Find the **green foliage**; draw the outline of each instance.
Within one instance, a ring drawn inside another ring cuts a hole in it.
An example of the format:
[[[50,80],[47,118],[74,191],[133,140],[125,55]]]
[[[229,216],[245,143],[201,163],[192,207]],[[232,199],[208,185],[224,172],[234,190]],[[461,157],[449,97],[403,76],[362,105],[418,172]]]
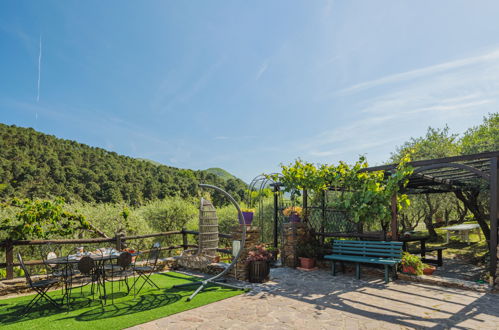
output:
[[[482,152],[499,150],[499,113],[493,113],[486,117],[481,125],[471,128],[465,132],[460,142],[461,144],[461,149],[463,154],[470,154]]]
[[[458,135],[450,133],[449,127],[446,126],[445,128],[441,129],[429,127],[425,136],[417,138],[412,138],[401,146],[397,148],[396,152],[391,154],[391,161],[397,163],[410,152],[412,160],[421,160],[439,158],[454,156],[458,155],[460,152],[460,148],[458,142]]]
[[[424,265],[420,257],[411,254],[407,252],[404,252],[403,255],[402,260],[401,262],[402,266],[411,267],[413,267],[415,271],[416,275],[422,275],[423,273]]]
[[[124,231],[127,235],[144,234],[153,232],[147,220],[143,218],[139,211],[142,207],[146,207],[146,205],[139,207],[129,207],[122,203],[121,204],[101,203],[93,203],[75,202],[66,206],[67,209],[73,212],[79,212],[93,225],[105,233],[107,236],[112,237],[118,232]]]
[[[279,180],[284,186],[285,191],[295,192],[304,189],[317,193],[329,187],[337,188],[342,191],[334,201],[334,207],[341,210],[349,210],[353,220],[357,222],[361,220],[367,223],[381,222],[389,221],[391,214],[390,208],[392,196],[408,183],[408,178],[413,171],[411,167],[406,164],[410,161],[409,156],[405,156],[393,173],[387,174],[383,171],[371,172],[361,171],[369,166],[364,156],[352,166],[342,162],[337,165],[322,165],[318,167],[310,163],[304,162],[298,159],[295,163],[288,166],[282,165],[282,172],[280,176],[276,175],[268,176],[275,180]],[[409,205],[409,200],[405,194],[397,194],[399,209]]]
[[[168,197],[177,196],[185,198],[199,196],[198,184],[202,182],[216,185],[221,187],[233,195],[238,201],[244,197],[246,185],[243,181],[234,177],[225,179],[206,171],[196,171],[171,167],[120,155],[101,149],[37,132],[32,129],[0,124],[0,199],[6,200],[14,197],[23,198],[53,198],[60,195],[70,202],[78,201],[89,202],[119,203],[123,202],[135,206],[143,204],[148,201]],[[213,194],[213,201],[218,205],[228,202],[219,194]]]
[[[12,218],[4,218],[0,220],[0,231],[5,231],[6,236],[12,239],[44,239],[70,235],[77,230],[91,228],[83,215],[76,213],[69,212],[63,209],[64,201],[61,197],[54,201],[40,200],[23,200],[15,199],[8,205],[4,205],[1,207],[7,207],[11,206],[19,209]]]
[[[183,227],[187,227],[189,229],[197,229],[198,224],[199,202],[197,199],[183,199],[179,197],[172,197],[167,200],[151,202],[137,210],[141,217],[147,221],[153,232],[159,232],[179,230]]]
[[[311,258],[316,258],[320,252],[320,249],[317,242],[309,241],[305,241],[307,242],[300,242],[297,246],[297,250],[296,252],[298,257]]]

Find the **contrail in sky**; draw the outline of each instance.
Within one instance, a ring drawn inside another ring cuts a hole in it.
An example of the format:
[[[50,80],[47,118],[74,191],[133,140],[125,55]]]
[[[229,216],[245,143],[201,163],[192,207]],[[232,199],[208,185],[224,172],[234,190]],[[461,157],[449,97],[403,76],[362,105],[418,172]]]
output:
[[[42,49],[42,38],[40,34],[39,44],[39,48],[38,67],[38,73],[37,92],[37,102],[39,102],[40,94],[40,90],[41,72],[41,67]]]

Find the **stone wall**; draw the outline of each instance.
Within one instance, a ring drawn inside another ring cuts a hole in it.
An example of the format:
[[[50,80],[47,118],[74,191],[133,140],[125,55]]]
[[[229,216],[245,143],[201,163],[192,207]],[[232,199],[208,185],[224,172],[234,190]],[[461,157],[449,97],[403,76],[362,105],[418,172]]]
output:
[[[244,281],[248,281],[248,272],[249,264],[245,262],[248,255],[248,250],[254,247],[260,243],[260,228],[255,226],[246,226],[246,237],[244,249],[238,261],[234,266],[229,272],[228,276]],[[242,240],[242,226],[237,226],[232,229],[233,240]]]
[[[294,267],[298,266],[298,259],[296,253],[297,244],[301,241],[305,241],[308,237],[309,233],[307,225],[304,223],[298,223],[293,222],[284,224],[283,229],[283,233],[284,243],[282,248],[281,255],[282,264],[287,267]]]

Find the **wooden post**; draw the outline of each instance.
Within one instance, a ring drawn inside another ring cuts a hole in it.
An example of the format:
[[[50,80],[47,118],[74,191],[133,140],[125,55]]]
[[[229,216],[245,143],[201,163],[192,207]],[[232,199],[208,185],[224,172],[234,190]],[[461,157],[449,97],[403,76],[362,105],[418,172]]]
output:
[[[184,250],[186,250],[188,247],[188,239],[186,231],[187,230],[184,226],[184,228],[182,228],[182,237],[183,243],[182,245]]]
[[[391,213],[392,217],[391,222],[391,231],[392,241],[397,241],[398,239],[398,233],[397,204],[397,196],[395,193],[392,197],[391,202]]]
[[[493,281],[495,281],[497,273],[497,252],[498,236],[499,200],[499,177],[498,172],[499,162],[497,157],[491,158],[490,171],[490,238],[490,274]]]
[[[5,249],[6,257],[6,279],[13,279],[14,275],[13,266],[14,260],[13,249],[13,245],[11,240],[7,240],[6,243]]]
[[[121,233],[117,232],[115,234],[115,243],[116,249],[117,251],[121,251],[122,247],[121,237]]]

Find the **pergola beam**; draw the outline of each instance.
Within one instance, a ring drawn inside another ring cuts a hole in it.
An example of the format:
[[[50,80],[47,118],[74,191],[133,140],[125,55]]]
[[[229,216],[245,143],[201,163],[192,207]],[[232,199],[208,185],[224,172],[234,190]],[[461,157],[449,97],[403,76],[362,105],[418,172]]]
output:
[[[492,152],[486,152],[477,154],[469,155],[465,155],[435,159],[409,162],[408,164],[414,167],[420,167],[424,166],[437,164],[452,163],[469,161],[473,161],[481,159],[485,160],[499,157],[499,151],[494,151]],[[391,170],[396,168],[398,164],[391,164],[387,165],[376,166],[367,168],[360,171],[384,171]]]

